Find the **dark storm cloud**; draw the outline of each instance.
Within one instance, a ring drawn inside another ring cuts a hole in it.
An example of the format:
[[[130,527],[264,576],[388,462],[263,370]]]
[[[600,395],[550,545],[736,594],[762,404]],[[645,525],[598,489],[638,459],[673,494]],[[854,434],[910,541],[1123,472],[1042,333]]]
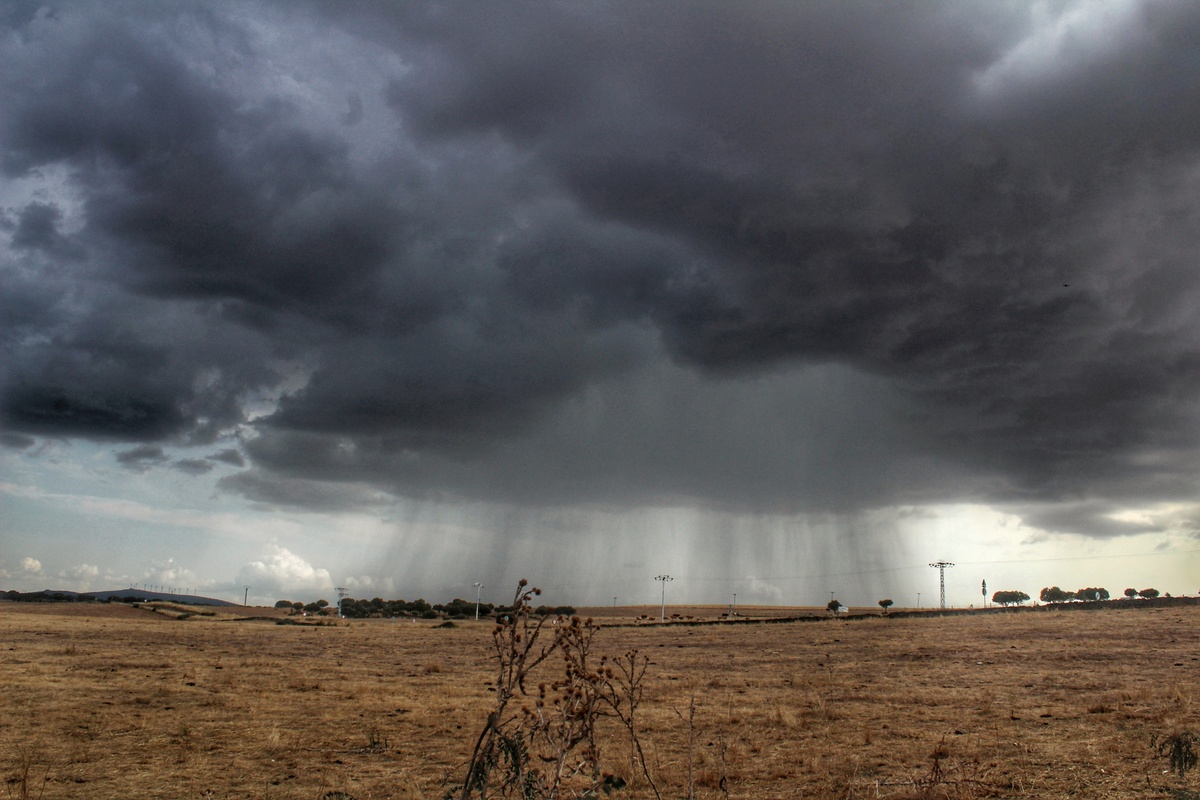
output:
[[[30,248],[49,249],[59,241],[58,225],[62,215],[61,210],[55,205],[35,202],[28,205],[20,213],[11,241],[14,248]]]
[[[381,493],[358,486],[334,481],[310,480],[245,473],[222,477],[218,482],[219,488],[235,492],[254,502],[270,507],[298,507],[317,508],[327,511],[367,511],[386,508],[390,499]]]
[[[245,460],[240,451],[232,448],[227,448],[207,456],[210,461],[217,462],[239,467],[245,466]]]
[[[36,439],[33,437],[17,433],[4,432],[0,434],[0,445],[15,449],[25,449],[31,447],[36,443]]]
[[[202,475],[206,474],[214,469],[214,465],[209,461],[202,459],[179,459],[171,463],[172,468],[191,475]]]
[[[140,472],[144,472],[152,467],[165,463],[168,459],[161,447],[156,445],[140,445],[131,449],[117,452],[116,457],[117,462],[128,469]]]
[[[241,430],[253,468],[221,484],[267,503],[343,507],[377,492],[537,503],[711,503],[730,507],[851,509],[897,501],[986,500],[1034,504],[1095,495],[1104,499],[1043,516],[1046,524],[1109,536],[1101,506],[1194,495],[1200,330],[1197,320],[1200,166],[1200,8],[1187,2],[1063,5],[1040,16],[1022,4],[548,3],[491,5],[387,4],[197,6],[136,3],[11,14],[3,59],[2,168],[11,185],[39,187],[5,208],[3,422],[17,432],[143,442],[213,442]]]

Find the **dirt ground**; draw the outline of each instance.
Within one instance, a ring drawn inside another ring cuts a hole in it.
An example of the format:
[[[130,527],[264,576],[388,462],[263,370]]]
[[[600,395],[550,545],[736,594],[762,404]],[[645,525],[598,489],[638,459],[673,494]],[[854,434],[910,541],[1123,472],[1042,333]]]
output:
[[[605,627],[595,637],[598,650],[616,655],[635,649],[651,658],[639,718],[648,771],[666,798],[835,798],[1160,798],[1200,800],[1200,770],[1173,772],[1169,746],[1200,732],[1200,606],[945,615],[932,614],[763,624],[620,625],[652,610],[593,610]],[[0,798],[239,798],[304,799],[440,798],[461,779],[472,746],[495,699],[491,622],[458,621],[449,629],[430,621],[341,621],[326,625],[279,625],[274,610],[3,603],[0,614]],[[607,768],[629,782],[611,797],[654,797],[629,760],[629,746],[615,727],[603,742]],[[715,608],[683,615],[710,618],[724,610]]]

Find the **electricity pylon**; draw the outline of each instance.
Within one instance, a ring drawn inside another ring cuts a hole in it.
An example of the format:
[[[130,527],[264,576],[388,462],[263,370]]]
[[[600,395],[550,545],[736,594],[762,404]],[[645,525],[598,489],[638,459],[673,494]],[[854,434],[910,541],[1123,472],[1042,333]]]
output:
[[[953,563],[945,561],[938,561],[928,565],[939,570],[940,580],[940,608],[946,609],[945,585],[945,569],[948,567],[955,567]]]

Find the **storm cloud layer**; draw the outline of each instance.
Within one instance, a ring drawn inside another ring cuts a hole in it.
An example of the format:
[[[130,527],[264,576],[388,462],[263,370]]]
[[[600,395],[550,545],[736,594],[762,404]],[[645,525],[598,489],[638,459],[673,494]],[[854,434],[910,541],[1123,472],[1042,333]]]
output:
[[[1137,529],[1101,520],[1120,504],[1183,500],[1196,496],[1200,308],[1200,6],[1192,2],[984,3],[119,3],[7,4],[1,61],[0,405],[6,442],[29,448],[32,437],[105,440],[133,470],[165,467],[167,445],[209,448],[170,466],[197,480],[221,465],[220,489],[277,505],[368,509],[400,496],[548,506],[699,506],[751,511],[855,511],[893,504],[966,501],[1023,504],[1049,528],[1103,536]]]

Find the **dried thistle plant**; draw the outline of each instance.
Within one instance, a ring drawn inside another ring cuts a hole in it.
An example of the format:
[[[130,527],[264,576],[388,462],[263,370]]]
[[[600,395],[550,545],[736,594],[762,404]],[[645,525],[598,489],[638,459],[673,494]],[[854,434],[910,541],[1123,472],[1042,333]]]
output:
[[[629,734],[632,752],[656,798],[660,795],[647,769],[637,733],[635,718],[648,661],[634,650],[615,660],[593,654],[593,639],[600,628],[590,620],[533,615],[531,599],[541,592],[521,579],[510,611],[503,612],[493,633],[493,646],[497,659],[496,704],[478,737],[459,796],[463,800],[493,797],[544,798],[554,800],[569,791],[575,796],[593,796],[625,785],[623,780],[603,771],[598,728],[603,719],[614,718]],[[531,674],[554,653],[561,659],[562,673],[555,681],[540,681],[535,694],[530,694]]]

